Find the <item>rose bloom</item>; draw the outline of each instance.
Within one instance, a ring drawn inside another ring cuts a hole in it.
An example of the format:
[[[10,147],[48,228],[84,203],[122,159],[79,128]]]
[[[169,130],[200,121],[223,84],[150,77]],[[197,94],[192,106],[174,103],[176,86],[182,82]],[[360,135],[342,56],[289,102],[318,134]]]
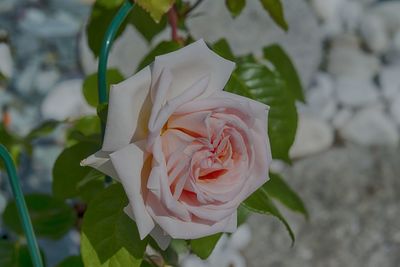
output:
[[[235,66],[233,62],[224,59],[209,49],[202,39],[175,52],[156,57],[154,63],[125,81],[111,87],[108,115],[103,146],[101,150],[82,161],[82,166],[91,166],[121,182],[129,200],[129,204],[124,211],[135,221],[142,239],[150,234],[162,248],[166,248],[172,238],[181,239],[194,239],[221,232],[234,232],[237,226],[237,209],[240,203],[267,181],[271,155],[267,132],[267,115],[269,107],[256,101],[223,91],[226,84]]]

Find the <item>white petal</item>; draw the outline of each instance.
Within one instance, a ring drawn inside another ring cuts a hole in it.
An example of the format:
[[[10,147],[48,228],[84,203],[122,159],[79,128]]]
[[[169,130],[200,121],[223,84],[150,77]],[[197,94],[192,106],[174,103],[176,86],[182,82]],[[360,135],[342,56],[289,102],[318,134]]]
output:
[[[147,173],[150,166],[146,166],[145,162],[148,156],[148,155],[143,149],[142,142],[137,142],[129,145],[122,149],[110,154],[111,160],[119,177],[124,188],[132,208],[132,211],[136,221],[141,239],[145,238],[151,231],[155,225],[152,219],[146,209],[143,198],[142,191],[142,179],[146,179]]]
[[[151,82],[151,72],[149,66],[132,77],[116,85],[113,85],[110,90],[109,106],[107,122],[102,150],[104,151],[113,152],[126,146],[130,143],[146,138],[147,132],[147,125],[150,114],[151,104],[149,93]]]
[[[156,225],[152,230],[150,233],[151,237],[155,240],[159,247],[163,250],[167,249],[172,239],[166,232],[161,229],[159,225]],[[124,208],[124,212],[133,220],[136,221],[136,220],[133,213],[133,209],[131,205],[130,204]]]
[[[235,231],[237,227],[237,213],[235,212],[230,216],[226,218],[211,225],[203,224],[204,223],[188,222],[182,221],[172,217],[166,215],[165,211],[162,206],[152,207],[148,206],[148,210],[154,220],[159,224],[161,228],[173,238],[178,239],[195,239],[214,234],[221,232],[226,232],[231,233]]]
[[[96,169],[101,172],[117,180],[119,180],[118,176],[110,160],[109,154],[108,152],[98,151],[87,158],[81,161],[81,166],[89,166]]]
[[[171,86],[167,96],[167,100],[171,99],[181,94],[192,85],[196,81],[200,79],[205,75],[210,74],[210,81],[206,91],[202,94],[202,98],[209,96],[215,92],[223,90],[236,64],[221,57],[208,48],[204,41],[202,39],[177,51],[156,57],[152,69],[152,77],[154,80],[158,78],[164,69],[171,71],[173,78]],[[152,89],[151,95],[152,99],[155,99],[155,93]]]
[[[163,250],[167,249],[172,239],[159,225],[156,225],[150,234],[152,237],[157,243],[159,247]]]

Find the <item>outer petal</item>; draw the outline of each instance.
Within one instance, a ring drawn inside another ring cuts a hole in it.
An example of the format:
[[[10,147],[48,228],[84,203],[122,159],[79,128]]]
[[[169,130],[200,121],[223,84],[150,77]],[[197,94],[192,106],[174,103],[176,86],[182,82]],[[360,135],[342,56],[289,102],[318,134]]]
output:
[[[141,238],[144,238],[151,232],[155,225],[152,219],[146,209],[143,198],[142,185],[142,180],[147,179],[150,165],[146,163],[148,156],[143,147],[143,142],[137,142],[129,145],[122,149],[110,154],[111,160],[119,177],[128,197],[130,205],[132,208],[132,212],[135,218]]]
[[[156,241],[159,247],[163,250],[167,249],[172,239],[171,236],[169,236],[164,230],[163,231],[159,225],[156,225],[150,233],[151,237]],[[125,213],[133,220],[136,221],[135,217],[134,217],[131,205],[129,205],[124,208]]]
[[[110,94],[108,116],[102,151],[113,152],[126,146],[130,143],[146,138],[147,132],[147,125],[150,114],[151,105],[149,93],[151,82],[151,72],[148,66],[130,78],[118,84],[111,87]]]
[[[222,91],[232,72],[236,64],[221,57],[208,48],[204,41],[202,39],[177,51],[156,57],[156,58],[152,67],[152,78],[155,83],[164,69],[168,69],[172,73],[173,79],[166,100],[173,98],[180,95],[196,81],[202,78],[206,74],[210,74],[210,81],[207,88],[201,97],[207,97],[217,91]],[[152,100],[154,101],[156,92],[152,90],[151,95]]]
[[[96,169],[101,172],[117,180],[119,180],[119,178],[117,172],[116,172],[114,167],[110,160],[109,153],[107,152],[99,151],[80,162],[81,166],[89,166]]]
[[[178,239],[194,239],[199,238],[221,232],[234,232],[237,227],[237,213],[233,212],[230,216],[213,224],[208,224],[204,222],[186,222],[175,218],[170,216],[168,212],[164,209],[162,205],[148,205],[148,210],[151,215],[160,227],[173,238]],[[155,197],[151,192],[148,197],[148,201],[152,202],[151,198]],[[154,200],[155,203],[158,200]]]

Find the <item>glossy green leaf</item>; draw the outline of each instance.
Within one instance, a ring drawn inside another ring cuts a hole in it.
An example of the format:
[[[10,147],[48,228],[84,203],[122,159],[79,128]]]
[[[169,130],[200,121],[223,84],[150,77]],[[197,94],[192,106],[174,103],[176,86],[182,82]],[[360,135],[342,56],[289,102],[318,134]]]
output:
[[[65,259],[57,265],[54,267],[84,267],[81,257],[82,256],[71,256]]]
[[[153,62],[156,56],[162,55],[171,52],[178,50],[182,46],[176,42],[170,41],[164,41],[160,43],[147,54],[140,62],[137,69],[138,71],[142,69]]]
[[[142,262],[140,266],[141,267],[157,267],[157,266],[152,264],[149,262],[145,260],[143,261]]]
[[[308,214],[304,204],[300,197],[299,197],[295,191],[293,191],[280,175],[276,174],[270,173],[270,179],[265,185],[265,189],[269,196],[279,201],[284,205],[290,209],[294,211],[298,212],[302,214],[308,219]]]
[[[28,248],[26,245],[23,245],[4,240],[0,240],[0,267],[33,267],[30,256]],[[40,250],[44,266],[46,266],[44,254],[42,250]]]
[[[256,62],[251,56],[238,60],[237,67],[227,85],[225,90],[231,92],[259,101],[270,106],[268,118],[268,133],[270,141],[273,158],[290,162],[289,151],[294,141],[297,127],[297,112],[294,99],[285,82],[279,74],[269,69],[264,65]]]
[[[124,0],[96,0],[96,1],[98,4],[99,5],[106,8],[116,8],[120,7],[123,3]]]
[[[26,139],[31,140],[38,138],[43,137],[49,134],[55,130],[58,125],[59,127],[60,123],[61,122],[54,120],[49,120],[42,123],[33,129],[26,137]]]
[[[287,230],[291,239],[293,244],[295,240],[294,234],[290,226],[286,220],[280,212],[269,196],[266,189],[266,185],[265,184],[260,188],[242,203],[243,206],[254,212],[269,215],[275,216],[277,218],[283,223]]]
[[[96,152],[99,148],[97,144],[88,142],[82,142],[65,149],[59,156],[56,161],[53,168],[53,192],[54,196],[64,199],[79,196],[80,192],[78,185],[89,173],[92,169],[89,167],[84,167],[80,166],[80,162],[87,157],[92,154]]]
[[[159,22],[160,21],[162,16],[171,8],[175,1],[176,0],[136,0],[136,3],[149,13],[150,13],[151,17],[157,22]]]
[[[97,0],[92,8],[92,9],[87,26],[86,30],[88,41],[89,48],[97,58],[99,56],[104,35],[109,25],[120,7],[111,8],[102,6]],[[124,21],[116,35],[116,40],[120,36],[125,29],[128,21]]]
[[[233,17],[235,17],[239,15],[242,11],[246,4],[246,0],[225,0],[226,7],[227,7]]]
[[[284,50],[277,44],[272,45],[268,46],[263,49],[264,58],[272,63],[275,67],[277,71],[281,74],[282,78],[287,82],[288,88],[293,94],[296,99],[305,103],[305,99],[302,85],[296,69],[290,58]]]
[[[203,237],[204,238],[195,239],[190,241],[191,247],[192,252],[198,256],[202,259],[207,259],[210,255],[214,249],[218,241],[222,235],[221,233],[220,233],[209,236]]]
[[[86,100],[88,104],[96,108],[99,103],[98,96],[97,76],[98,77],[97,73],[95,73],[86,77],[86,78],[83,84],[83,93]],[[107,89],[109,90],[111,85],[116,84],[124,80],[124,78],[122,74],[116,69],[111,69],[107,70]]]
[[[212,47],[213,51],[223,58],[233,61],[235,61],[235,57],[233,53],[229,44],[226,39],[220,39],[212,45]]]
[[[144,10],[140,6],[136,6],[132,11],[129,16],[128,20],[145,39],[149,42],[151,42],[155,36],[161,32],[166,28],[167,24],[167,20],[165,16],[163,17],[159,23],[155,22],[151,17],[149,13]]]
[[[113,184],[95,197],[90,203],[83,219],[82,232],[82,240],[81,251],[84,265],[94,267],[100,266],[104,267],[121,266],[140,266],[147,243],[147,239],[141,241],[135,223],[124,213],[123,208],[129,203],[121,184]]]
[[[281,0],[260,0],[261,3],[264,9],[268,12],[271,17],[280,27],[286,31],[288,30],[288,25],[285,19],[284,14],[283,6]]]
[[[240,205],[237,211],[237,222],[238,226],[241,225],[246,222],[248,218],[251,213],[249,210],[242,205]]]
[[[26,195],[25,198],[35,233],[39,236],[54,239],[59,239],[65,234],[74,226],[76,219],[75,211],[63,201],[44,194],[33,194],[31,195]],[[19,218],[15,202],[13,201],[7,205],[3,215],[3,220],[6,226],[19,234],[23,234],[23,230]]]

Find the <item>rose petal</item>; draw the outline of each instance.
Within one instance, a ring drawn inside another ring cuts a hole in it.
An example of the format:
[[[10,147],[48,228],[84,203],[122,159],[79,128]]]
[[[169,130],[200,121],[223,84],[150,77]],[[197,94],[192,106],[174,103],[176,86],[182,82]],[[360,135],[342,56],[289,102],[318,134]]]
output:
[[[165,231],[163,231],[159,225],[156,225],[152,230],[150,233],[150,236],[155,240],[159,247],[163,250],[167,249],[172,239],[171,238]],[[124,208],[124,212],[133,220],[136,221],[136,220],[133,213],[133,209],[130,204]]]
[[[150,114],[151,106],[149,93],[151,82],[151,72],[149,66],[128,79],[118,84],[111,87],[110,92],[109,106],[107,122],[103,145],[102,148],[103,151],[113,152],[126,146],[130,143],[146,138],[147,132],[147,125]]]
[[[147,206],[149,212],[154,219],[160,226],[163,230],[169,234],[172,238],[179,239],[194,239],[199,238],[221,232],[226,232],[230,233],[235,231],[237,226],[237,214],[238,213],[234,212],[229,216],[212,224],[208,224],[204,222],[196,222],[184,221],[176,219],[170,216],[168,212],[160,205],[154,205],[150,206]],[[151,192],[148,196],[150,200],[155,197]]]
[[[202,94],[202,98],[207,97],[217,91],[223,90],[223,89],[231,74],[235,66],[233,62],[227,60],[221,57],[208,48],[203,40],[199,40],[177,51],[156,57],[153,66],[152,73],[152,77],[156,79],[160,76],[161,72],[165,68],[170,70],[174,78],[171,85],[167,100],[175,97],[181,94],[192,85],[194,81],[198,80],[207,73],[211,73],[210,82],[206,91]],[[156,94],[152,90],[151,94],[153,100]]]
[[[141,239],[145,238],[155,226],[153,221],[146,209],[143,198],[144,198],[142,190],[142,180],[144,184],[148,176],[150,165],[146,166],[145,162],[148,156],[144,149],[144,142],[137,142],[129,145],[122,149],[110,154],[110,157],[112,162],[124,188],[128,198],[137,224]]]
[[[96,169],[101,172],[117,180],[119,180],[118,174],[115,170],[115,169],[110,160],[109,153],[107,152],[99,151],[87,158],[81,161],[80,165],[83,166],[89,166]]]

